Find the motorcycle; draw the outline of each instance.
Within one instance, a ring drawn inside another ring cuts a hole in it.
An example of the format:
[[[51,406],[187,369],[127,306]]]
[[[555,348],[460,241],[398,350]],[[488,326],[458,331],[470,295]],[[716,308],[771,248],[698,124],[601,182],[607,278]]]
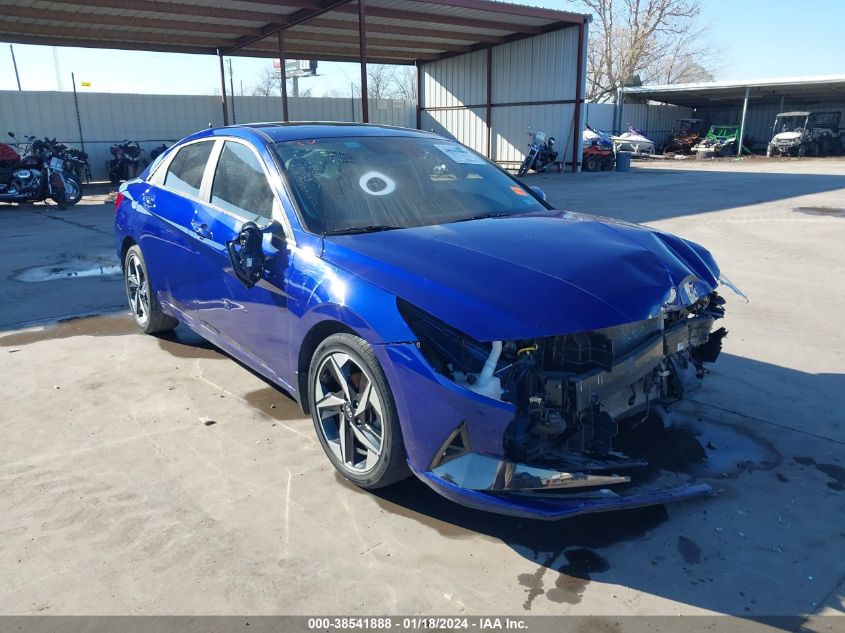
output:
[[[132,173],[131,178],[137,177],[141,164],[144,151],[136,141],[132,141],[124,140],[122,143],[113,145],[109,149],[113,158],[106,162],[106,166],[110,181],[115,184],[129,179],[130,167]]]
[[[167,150],[169,146],[164,143],[156,147],[149,152],[150,161],[154,161],[163,153]]]
[[[90,183],[92,180],[92,176],[90,164],[88,160],[88,154],[78,149],[65,147],[61,156],[66,163],[66,169],[80,182]]]
[[[12,203],[45,201],[52,198],[61,209],[76,204],[82,197],[80,182],[66,171],[65,164],[61,157],[52,155],[53,149],[57,144],[54,139],[40,140],[28,135],[21,155],[11,144],[0,143],[0,202]],[[21,147],[13,132],[8,132],[15,145]]]
[[[554,137],[549,137],[547,141],[545,132],[537,130],[533,135],[532,140],[529,145],[529,150],[525,158],[518,171],[520,177],[527,175],[529,170],[533,170],[538,173],[545,173],[555,162],[558,156],[558,152],[554,150],[555,141]]]

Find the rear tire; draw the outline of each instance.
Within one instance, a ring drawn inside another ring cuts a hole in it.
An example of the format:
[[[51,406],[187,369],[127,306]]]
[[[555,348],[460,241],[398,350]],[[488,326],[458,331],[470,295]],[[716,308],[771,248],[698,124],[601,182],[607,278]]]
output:
[[[397,482],[410,476],[405,448],[394,399],[383,370],[371,346],[361,338],[351,334],[342,333],[330,336],[319,345],[310,362],[308,396],[312,418],[318,438],[326,454],[339,473],[358,486],[367,489],[377,489]]]
[[[584,171],[590,172],[594,172],[600,170],[600,164],[599,160],[596,156],[592,155],[588,155],[583,163],[583,167]]]
[[[178,320],[163,313],[151,283],[141,250],[138,245],[133,245],[126,252],[123,269],[125,286],[129,308],[136,323],[143,332],[150,334],[171,330],[178,325]]]

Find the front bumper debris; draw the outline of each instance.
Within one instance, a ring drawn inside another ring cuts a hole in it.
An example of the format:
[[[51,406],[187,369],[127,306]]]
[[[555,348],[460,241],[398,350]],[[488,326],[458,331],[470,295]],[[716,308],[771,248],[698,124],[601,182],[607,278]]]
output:
[[[505,491],[533,491],[571,489],[604,486],[630,482],[630,477],[614,475],[598,475],[574,472],[564,472],[552,469],[537,467],[496,458],[472,452],[468,452],[440,464],[432,469],[432,473],[439,478],[457,486],[471,490]]]

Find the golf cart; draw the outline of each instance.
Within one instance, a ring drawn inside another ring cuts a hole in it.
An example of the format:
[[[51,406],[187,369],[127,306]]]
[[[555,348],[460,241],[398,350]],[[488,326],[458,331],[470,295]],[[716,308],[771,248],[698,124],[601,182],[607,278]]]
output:
[[[818,112],[796,111],[777,114],[773,129],[773,137],[767,146],[767,156],[787,155],[796,156],[822,156],[841,153],[842,147],[842,140],[839,128],[841,112]]]

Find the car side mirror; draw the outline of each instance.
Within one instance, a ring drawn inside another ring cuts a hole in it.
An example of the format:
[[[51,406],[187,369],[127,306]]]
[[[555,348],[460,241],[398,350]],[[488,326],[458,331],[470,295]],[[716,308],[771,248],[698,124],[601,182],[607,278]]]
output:
[[[545,192],[540,187],[536,186],[530,186],[529,188],[531,189],[533,193],[541,199],[541,200],[546,201],[547,199]]]
[[[235,275],[245,287],[251,288],[260,280],[264,270],[265,262],[263,247],[263,235],[262,231],[255,222],[245,222],[242,227],[236,239],[227,242],[227,248]]]

